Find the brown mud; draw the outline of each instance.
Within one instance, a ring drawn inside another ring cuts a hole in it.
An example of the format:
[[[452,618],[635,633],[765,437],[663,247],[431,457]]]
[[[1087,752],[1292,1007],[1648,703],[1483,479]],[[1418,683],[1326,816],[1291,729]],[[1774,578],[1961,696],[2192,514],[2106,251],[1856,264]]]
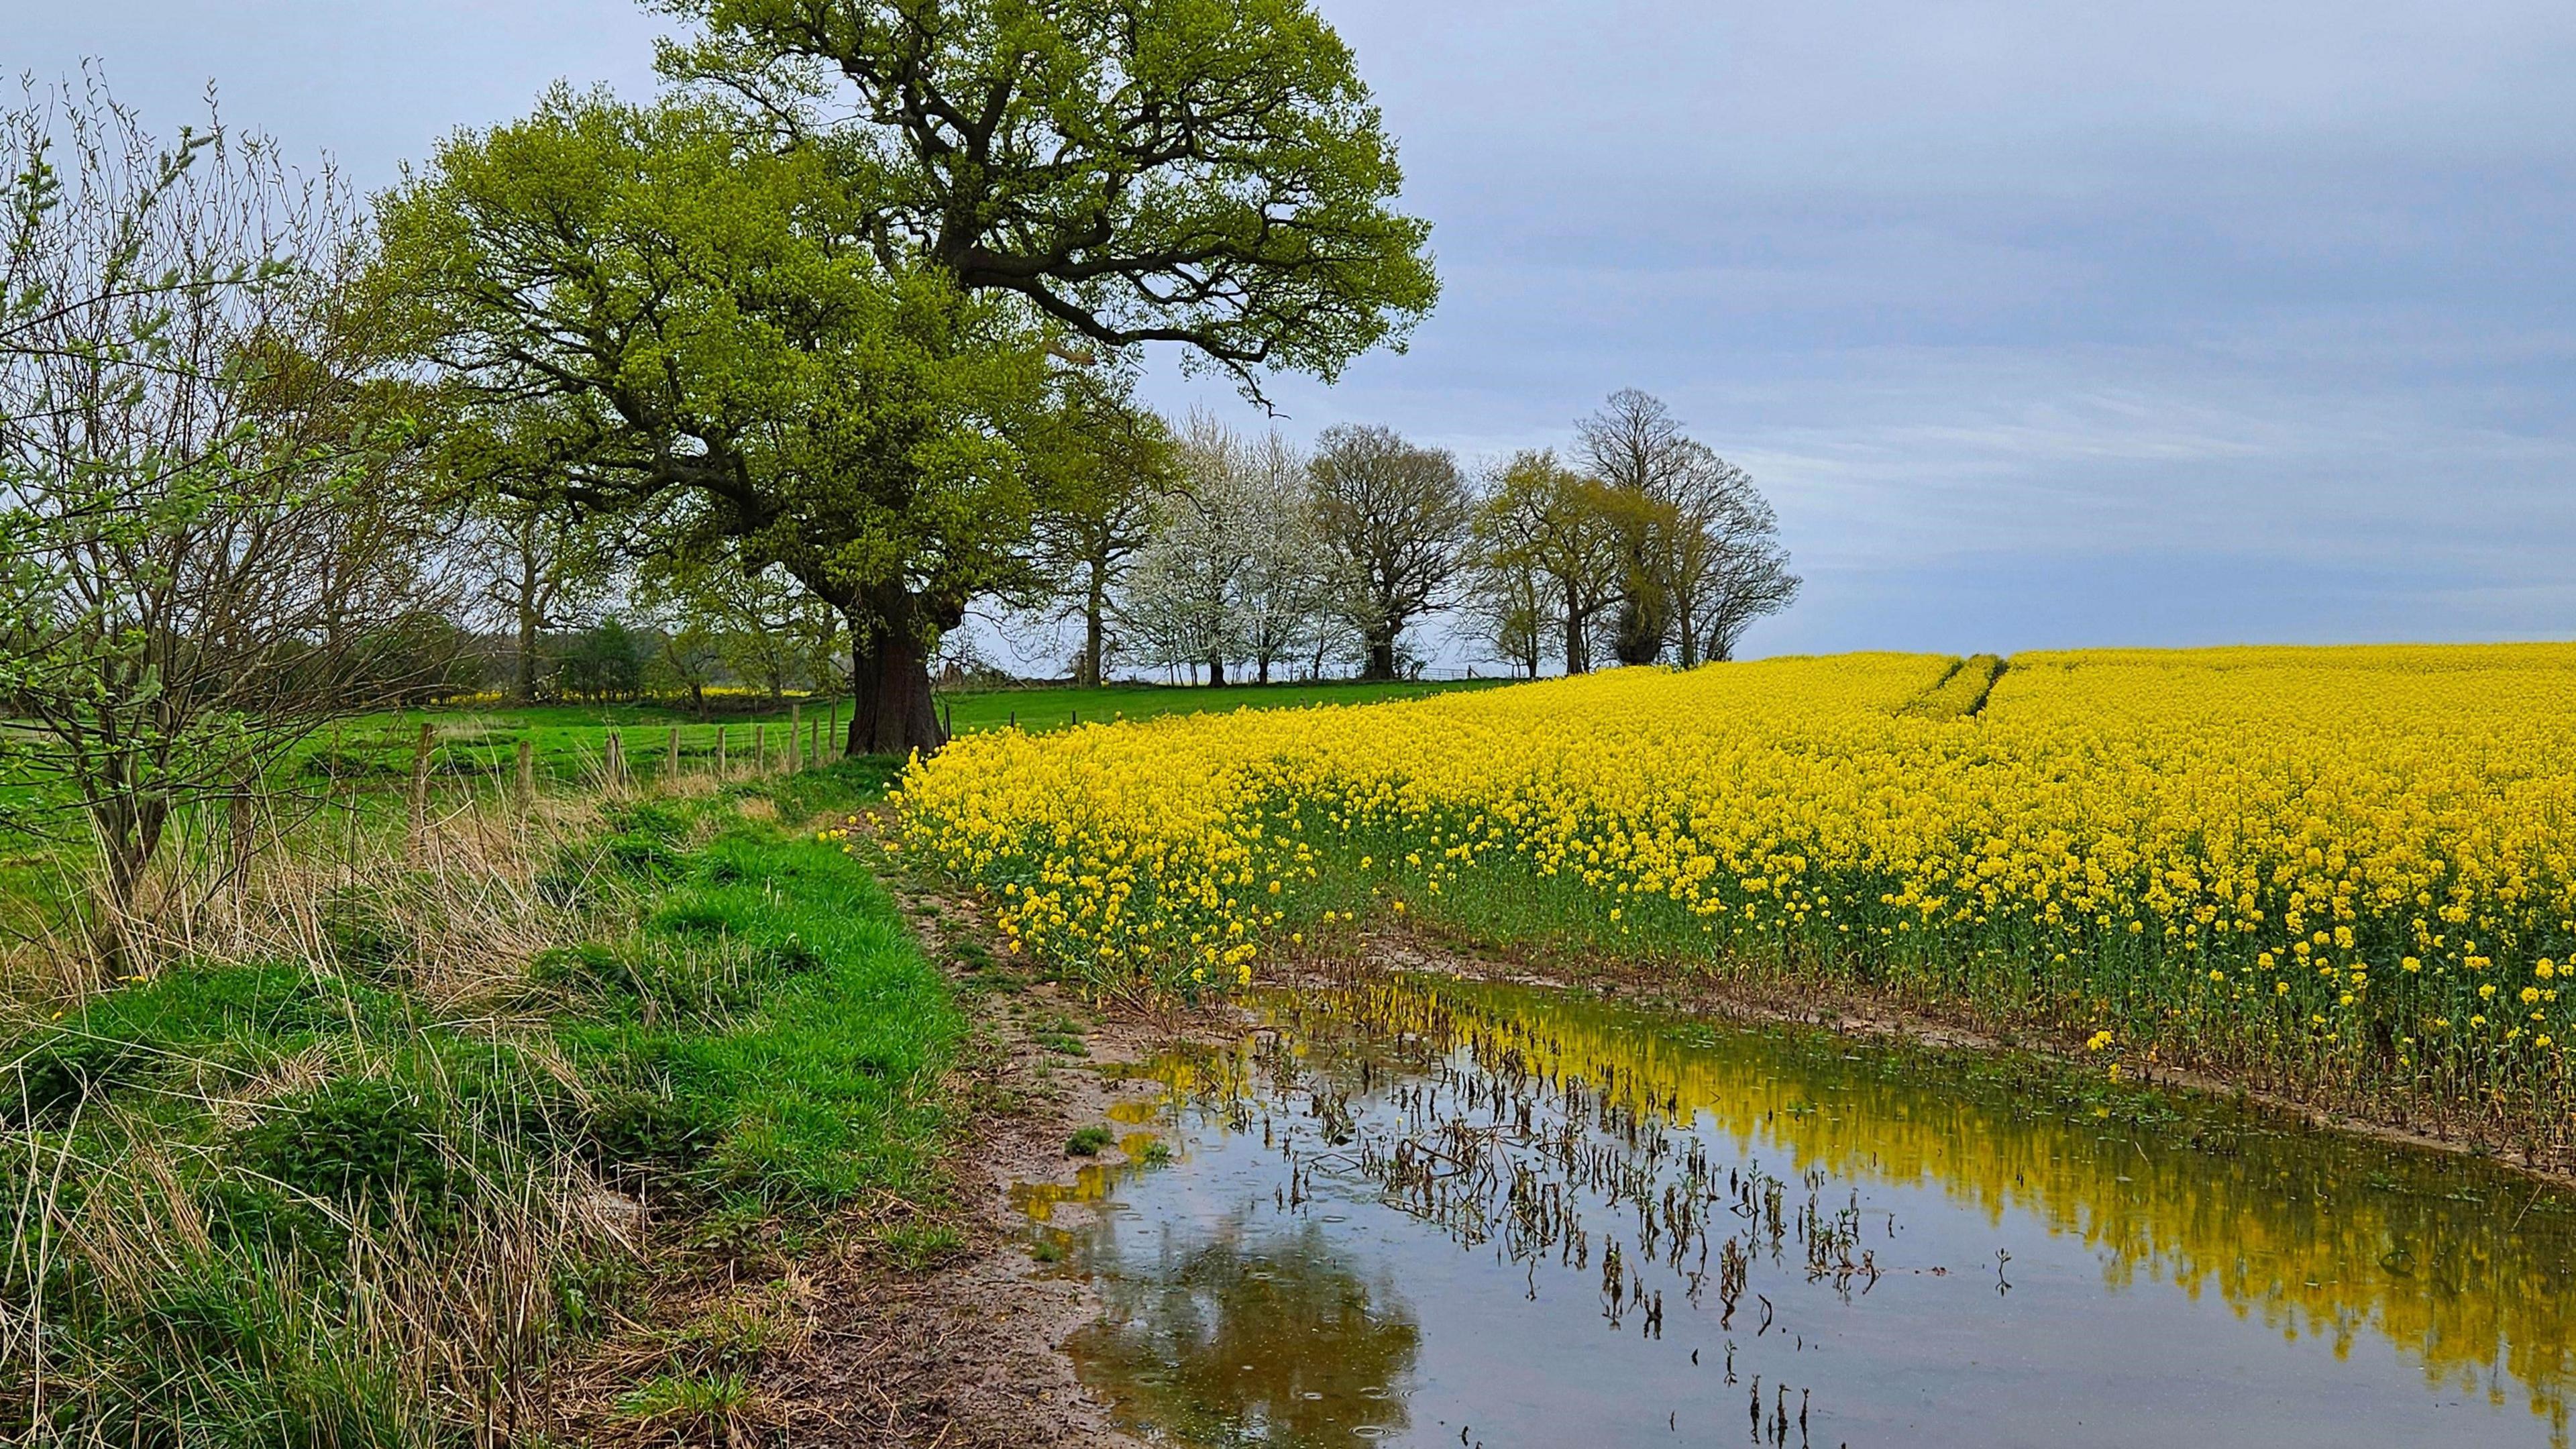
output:
[[[947,1086],[966,1113],[951,1148],[952,1198],[940,1221],[961,1236],[957,1246],[929,1264],[908,1265],[856,1233],[853,1246],[813,1272],[814,1332],[806,1352],[765,1385],[786,1442],[799,1446],[937,1446],[942,1449],[1136,1445],[1111,1424],[1105,1403],[1079,1382],[1063,1342],[1100,1314],[1091,1284],[1037,1259],[1013,1189],[1041,1183],[1073,1190],[1086,1169],[1114,1169],[1128,1159],[1114,1143],[1086,1156],[1068,1151],[1072,1134],[1086,1127],[1112,1127],[1112,1108],[1160,1095],[1157,1083],[1119,1079],[1115,1064],[1140,1062],[1180,1042],[1232,1040],[1244,1018],[1231,1008],[1151,1011],[1130,1003],[1088,1003],[1003,953],[999,935],[979,925],[972,904],[878,856],[870,861],[971,1017],[970,1041]]]

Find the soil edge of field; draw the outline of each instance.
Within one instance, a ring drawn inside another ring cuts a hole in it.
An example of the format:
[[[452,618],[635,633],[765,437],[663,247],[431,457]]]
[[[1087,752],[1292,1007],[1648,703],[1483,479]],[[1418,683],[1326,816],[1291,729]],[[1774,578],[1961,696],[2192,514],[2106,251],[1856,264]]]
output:
[[[832,1324],[776,1396],[797,1445],[934,1445],[944,1449],[1010,1449],[1038,1445],[1143,1449],[1115,1423],[1110,1405],[1081,1382],[1065,1342],[1101,1315],[1100,1297],[1086,1277],[1035,1257],[1029,1220],[1012,1196],[1018,1185],[1074,1185],[1082,1168],[1125,1163],[1115,1144],[1079,1157],[1067,1149],[1076,1130],[1110,1123],[1109,1108],[1123,1101],[1159,1099],[1160,1087],[1115,1072],[1180,1041],[1229,1040],[1245,1018],[1233,1007],[1164,1012],[1084,1001],[1004,952],[999,934],[980,924],[970,899],[885,855],[875,838],[875,819],[860,817],[852,841],[969,1017],[968,1037],[946,1085],[961,1114],[949,1154],[953,1200],[942,1215],[963,1237],[956,1249],[921,1267],[907,1267],[875,1252],[837,1254],[815,1274],[820,1316]],[[1066,1051],[1067,1023],[1078,1025],[1083,1056]],[[1070,1203],[1058,1206],[1059,1223],[1085,1209]]]

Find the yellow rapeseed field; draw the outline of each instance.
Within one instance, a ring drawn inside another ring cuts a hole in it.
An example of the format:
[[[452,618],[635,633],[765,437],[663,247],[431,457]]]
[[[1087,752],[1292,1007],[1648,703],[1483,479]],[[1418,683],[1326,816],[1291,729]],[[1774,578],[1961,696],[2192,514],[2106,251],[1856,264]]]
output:
[[[1035,737],[1007,732],[968,738],[905,774],[903,847],[988,890],[1014,947],[1102,981],[1212,990],[1249,981],[1263,957],[1361,915],[1419,915],[1488,939],[1578,946],[1742,973],[1841,982],[2074,1033],[2113,1063],[2155,1057],[2228,1067],[2277,1084],[2427,1091],[2514,1117],[2564,1118],[2576,1022],[2561,992],[2576,944],[2576,645],[2065,652],[1979,660],[1875,654],[1621,672],[1411,703],[1176,718]]]

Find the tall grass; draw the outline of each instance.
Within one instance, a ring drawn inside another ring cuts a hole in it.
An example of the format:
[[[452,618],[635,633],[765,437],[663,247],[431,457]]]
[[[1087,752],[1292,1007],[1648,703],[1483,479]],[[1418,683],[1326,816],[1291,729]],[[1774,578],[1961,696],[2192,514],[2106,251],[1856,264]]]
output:
[[[800,778],[511,800],[488,790],[413,822],[390,810],[306,820],[243,867],[221,827],[192,829],[173,849],[143,919],[123,926],[144,947],[126,980],[97,981],[85,964],[98,923],[57,910],[52,933],[16,950],[15,1000],[0,1016],[0,1180],[10,1213],[0,1279],[0,1434],[66,1445],[412,1446],[535,1442],[559,1418],[560,1363],[628,1309],[672,1218],[821,1213],[863,1191],[917,1188],[932,1170],[941,1112],[932,1085],[958,1021],[879,888],[840,852],[774,823],[862,796],[883,771],[854,766]]]

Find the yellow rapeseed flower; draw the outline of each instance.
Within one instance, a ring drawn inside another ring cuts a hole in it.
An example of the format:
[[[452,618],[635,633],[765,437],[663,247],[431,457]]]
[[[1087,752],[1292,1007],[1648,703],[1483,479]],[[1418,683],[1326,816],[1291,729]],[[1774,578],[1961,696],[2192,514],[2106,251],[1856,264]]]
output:
[[[1969,717],[1984,671],[1942,658],[1886,653],[1626,671],[1401,703],[1128,720],[1076,732],[971,734],[904,771],[889,845],[982,887],[1013,947],[1071,969],[1176,988],[1213,959],[1343,920],[1361,885],[1387,886],[1383,909],[1442,920],[1465,878],[1509,880],[1511,900],[1599,899],[1602,942],[1671,962],[1775,964],[2063,1021],[2069,1011],[2112,1022],[2133,1046],[2202,1049],[2361,1079],[2379,1042],[2421,1037],[2495,999],[2484,981],[2556,983],[2576,947],[2576,719],[2576,645],[2073,652],[2016,656]],[[2423,1049],[2423,1070],[2450,1091],[2507,1087],[2508,1058],[2447,1035]],[[2512,1083],[2566,1105],[2576,1094],[2563,1063]],[[2533,1036],[2566,1034],[2569,1008],[2541,990]],[[2239,976],[2276,983],[2269,999],[2218,990]]]

